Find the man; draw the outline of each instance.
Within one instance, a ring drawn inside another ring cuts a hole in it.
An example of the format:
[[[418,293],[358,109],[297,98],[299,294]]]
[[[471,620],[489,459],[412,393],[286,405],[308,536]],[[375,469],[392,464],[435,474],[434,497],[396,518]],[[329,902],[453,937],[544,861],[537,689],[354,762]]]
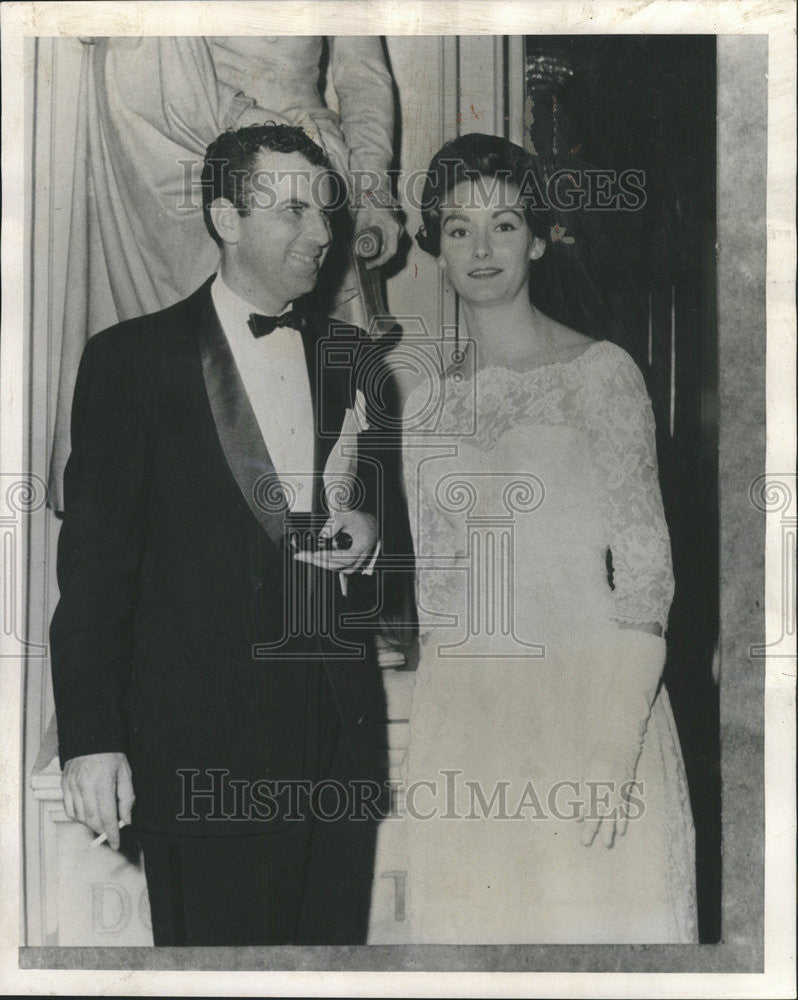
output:
[[[85,38],[77,115],[71,233],[58,395],[48,495],[53,508],[62,510],[62,476],[69,449],[69,415],[77,368],[88,335],[119,321],[158,311],[188,296],[218,265],[218,250],[207,235],[195,188],[206,147],[221,132],[267,121],[298,125],[323,148],[338,174],[348,181],[353,234],[378,228],[383,251],[369,265],[382,266],[396,253],[401,227],[394,211],[388,172],[393,154],[394,110],[393,83],[378,36],[289,36],[166,36]],[[327,269],[317,297],[331,302],[327,308],[338,318],[364,327],[367,323],[353,268],[343,266],[351,253],[336,253],[336,267]],[[320,92],[324,64],[336,92],[338,113],[327,107]],[[117,205],[135,204],[136,212],[118,212]]]
[[[361,476],[361,497],[330,515],[322,533],[340,546],[305,563],[295,559],[285,529],[297,521],[306,528],[323,509],[323,473],[342,427],[356,406],[349,372],[320,362],[329,323],[288,307],[313,289],[330,246],[331,173],[327,156],[299,127],[272,124],[225,133],[208,147],[203,174],[203,204],[209,230],[221,248],[221,270],[189,298],[164,311],[120,324],[91,338],[82,358],[73,407],[72,452],[65,474],[65,517],[59,542],[58,574],[61,596],[50,634],[66,812],[119,845],[119,825],[134,823],[143,849],[156,944],[358,943],[365,940],[376,812],[361,808],[346,814],[314,793],[325,783],[352,804],[362,781],[375,788],[384,778],[380,751],[385,710],[379,673],[351,636],[337,637],[324,624],[348,603],[338,594],[332,616],[327,613],[339,579],[371,563],[378,541],[375,475]]]

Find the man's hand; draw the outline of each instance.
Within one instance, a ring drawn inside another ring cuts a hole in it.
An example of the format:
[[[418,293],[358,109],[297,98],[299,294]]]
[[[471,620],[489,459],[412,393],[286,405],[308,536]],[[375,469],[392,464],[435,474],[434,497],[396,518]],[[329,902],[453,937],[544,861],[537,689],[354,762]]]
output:
[[[382,235],[381,244],[381,250],[378,256],[368,260],[365,266],[369,269],[381,266],[389,261],[397,252],[399,240],[403,227],[396,217],[391,208],[366,200],[363,205],[357,209],[355,217],[355,227],[354,242],[361,232],[372,227],[379,229]]]
[[[127,758],[123,753],[113,752],[79,756],[69,759],[64,766],[62,778],[65,811],[70,818],[79,821],[98,833],[106,833],[109,846],[118,851],[120,843],[119,820],[128,825],[132,823],[131,811],[135,798],[133,790],[131,771]]]
[[[377,522],[373,515],[359,510],[334,512],[319,534],[320,539],[334,537],[341,531],[351,538],[351,546],[345,549],[336,548],[314,552],[299,551],[293,557],[300,561],[311,563],[322,568],[347,574],[352,574],[360,568],[374,549],[378,539],[378,529]]]

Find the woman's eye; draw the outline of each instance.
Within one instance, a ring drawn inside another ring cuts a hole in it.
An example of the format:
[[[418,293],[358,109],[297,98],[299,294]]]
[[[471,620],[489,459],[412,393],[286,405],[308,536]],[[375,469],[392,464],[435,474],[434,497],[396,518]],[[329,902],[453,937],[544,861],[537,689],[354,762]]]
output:
[[[497,228],[501,232],[515,231],[517,227],[513,222],[500,222]]]
[[[447,235],[457,238],[461,238],[468,233],[468,230],[462,227],[455,228],[449,229]]]

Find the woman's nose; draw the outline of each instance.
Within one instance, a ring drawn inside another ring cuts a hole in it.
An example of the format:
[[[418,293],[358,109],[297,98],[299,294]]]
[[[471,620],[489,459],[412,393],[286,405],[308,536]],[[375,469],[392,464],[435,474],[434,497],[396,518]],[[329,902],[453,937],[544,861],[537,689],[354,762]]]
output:
[[[484,259],[490,256],[491,250],[489,241],[486,235],[478,235],[475,242],[474,250],[475,258]]]

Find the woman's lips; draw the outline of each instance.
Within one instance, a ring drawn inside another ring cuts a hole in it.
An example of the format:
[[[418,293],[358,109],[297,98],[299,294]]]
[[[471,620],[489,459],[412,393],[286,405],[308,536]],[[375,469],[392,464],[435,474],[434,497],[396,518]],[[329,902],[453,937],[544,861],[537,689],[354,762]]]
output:
[[[468,272],[470,277],[477,278],[489,278],[501,273],[502,269],[496,268],[480,268]]]

